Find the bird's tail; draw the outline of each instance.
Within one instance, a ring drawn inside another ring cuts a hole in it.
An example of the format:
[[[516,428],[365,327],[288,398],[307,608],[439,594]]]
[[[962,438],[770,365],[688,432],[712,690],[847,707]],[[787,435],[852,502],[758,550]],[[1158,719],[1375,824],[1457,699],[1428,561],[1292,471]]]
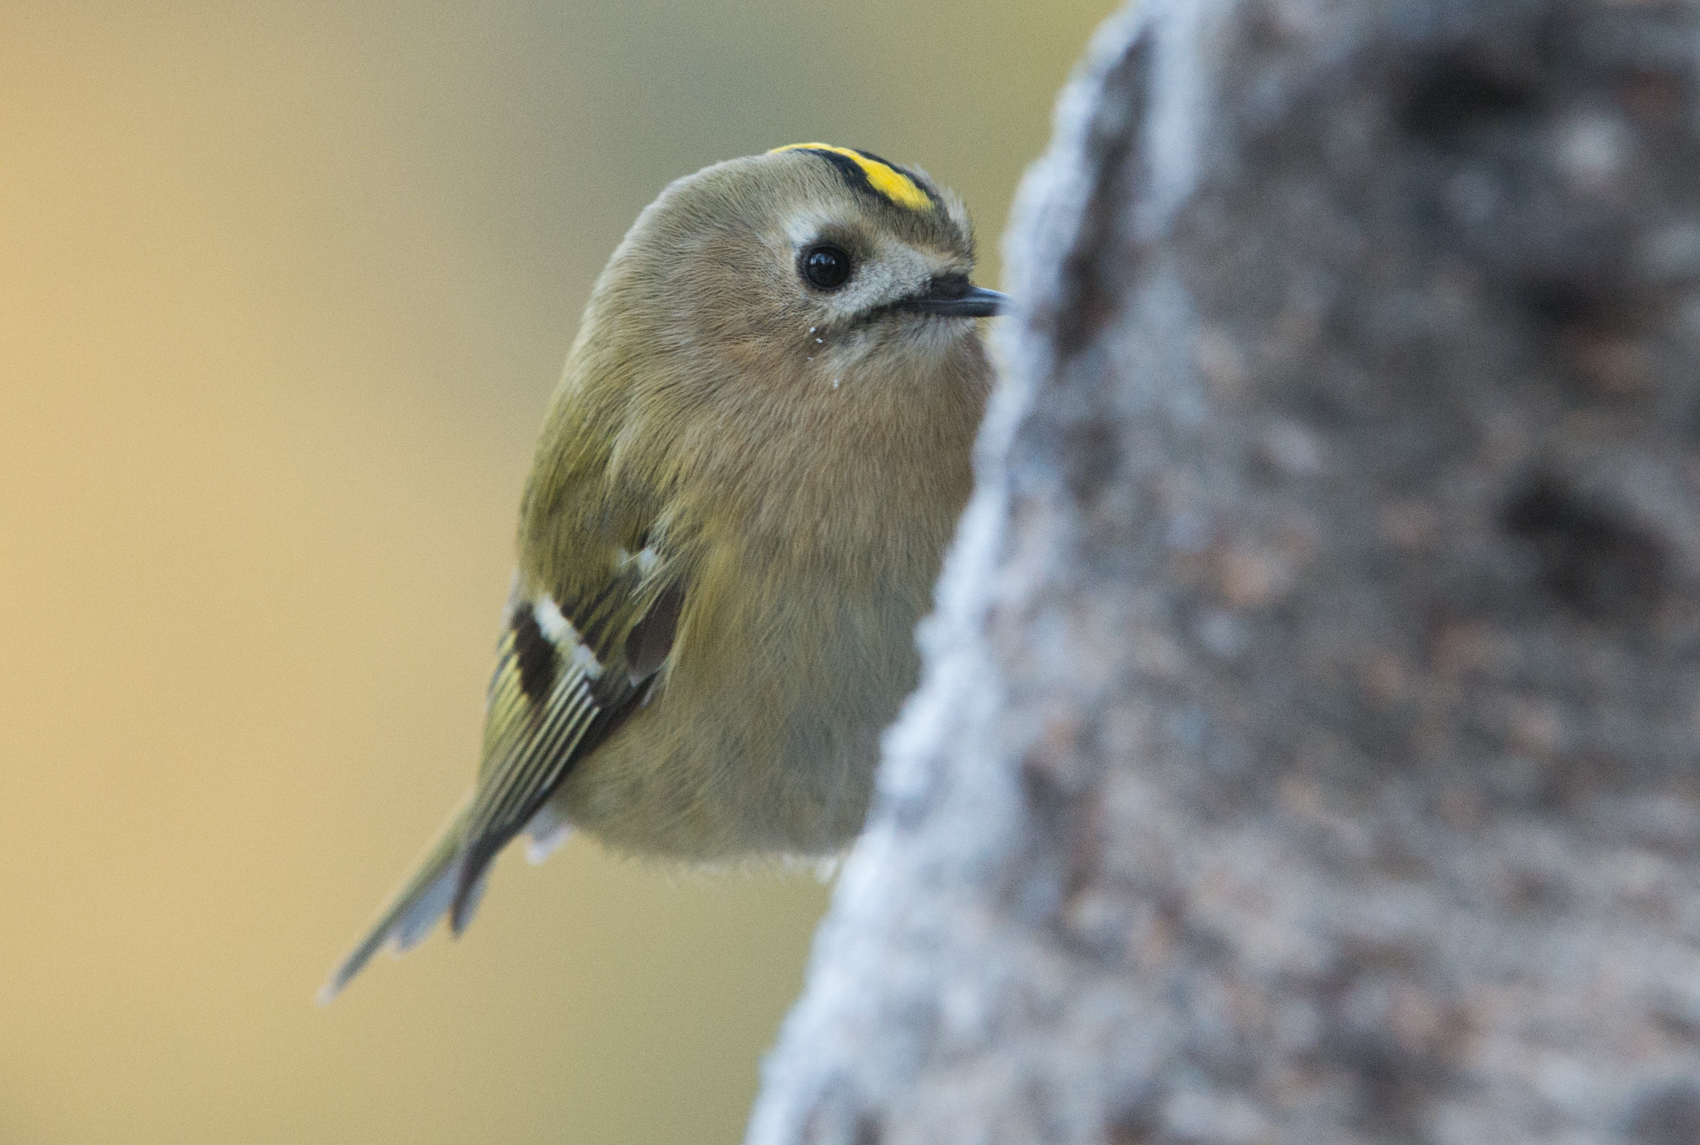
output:
[[[382,910],[365,937],[334,970],[316,997],[320,1005],[330,1002],[379,950],[388,945],[397,955],[420,943],[450,906],[456,893],[467,808],[472,804],[469,793],[415,865],[414,871]],[[469,920],[483,889],[482,877],[472,892],[462,921]]]

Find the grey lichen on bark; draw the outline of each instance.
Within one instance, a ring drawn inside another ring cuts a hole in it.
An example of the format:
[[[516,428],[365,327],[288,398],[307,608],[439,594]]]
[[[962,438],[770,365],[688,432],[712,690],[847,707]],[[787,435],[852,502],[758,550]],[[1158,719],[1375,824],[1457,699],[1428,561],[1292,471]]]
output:
[[[1059,105],[1054,146],[1025,181],[1006,246],[1016,310],[1000,335],[1005,370],[981,442],[978,485],[924,636],[926,679],[888,741],[876,810],[845,867],[800,1000],[767,1063],[751,1144],[977,1142],[1700,1142],[1700,9],[1693,3],[1509,0],[1154,0],[1106,24]]]

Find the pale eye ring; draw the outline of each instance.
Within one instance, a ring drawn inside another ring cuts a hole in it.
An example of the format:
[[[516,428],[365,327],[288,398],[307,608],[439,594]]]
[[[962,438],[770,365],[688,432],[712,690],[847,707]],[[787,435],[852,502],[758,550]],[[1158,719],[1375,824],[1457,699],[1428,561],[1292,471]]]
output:
[[[825,291],[837,290],[849,280],[853,270],[853,263],[850,255],[840,247],[825,242],[806,247],[799,256],[798,264],[799,272],[806,282],[817,289]]]

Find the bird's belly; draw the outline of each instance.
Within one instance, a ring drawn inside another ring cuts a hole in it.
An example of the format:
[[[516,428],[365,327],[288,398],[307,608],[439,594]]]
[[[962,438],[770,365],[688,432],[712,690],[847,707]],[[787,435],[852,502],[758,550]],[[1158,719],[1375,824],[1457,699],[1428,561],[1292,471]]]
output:
[[[859,585],[823,580],[810,591],[775,594],[747,590],[687,600],[674,650],[649,704],[570,773],[555,801],[559,813],[617,848],[708,862],[758,854],[826,854],[852,840],[866,815],[882,733],[917,680],[918,659],[912,634],[929,595],[888,585]],[[707,577],[708,583],[740,583]]]

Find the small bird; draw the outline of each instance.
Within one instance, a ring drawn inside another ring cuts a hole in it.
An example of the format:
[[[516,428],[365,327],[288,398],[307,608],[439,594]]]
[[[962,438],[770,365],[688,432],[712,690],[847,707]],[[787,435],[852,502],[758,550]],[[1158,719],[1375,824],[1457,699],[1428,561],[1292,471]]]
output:
[[[764,856],[827,856],[859,831],[869,803],[880,736],[919,677],[914,627],[929,610],[943,554],[971,488],[971,450],[989,389],[990,369],[975,320],[998,314],[1005,296],[970,284],[975,245],[964,204],[921,173],[856,149],[810,142],[716,164],[672,183],[643,211],[598,278],[547,414],[519,515],[518,560],[487,696],[481,767],[474,787],[364,939],[333,972],[319,997],[328,1002],[383,945],[408,950],[445,914],[457,935],[472,917],[494,856],[524,830],[535,862],[576,827],[618,851],[710,864]]]

